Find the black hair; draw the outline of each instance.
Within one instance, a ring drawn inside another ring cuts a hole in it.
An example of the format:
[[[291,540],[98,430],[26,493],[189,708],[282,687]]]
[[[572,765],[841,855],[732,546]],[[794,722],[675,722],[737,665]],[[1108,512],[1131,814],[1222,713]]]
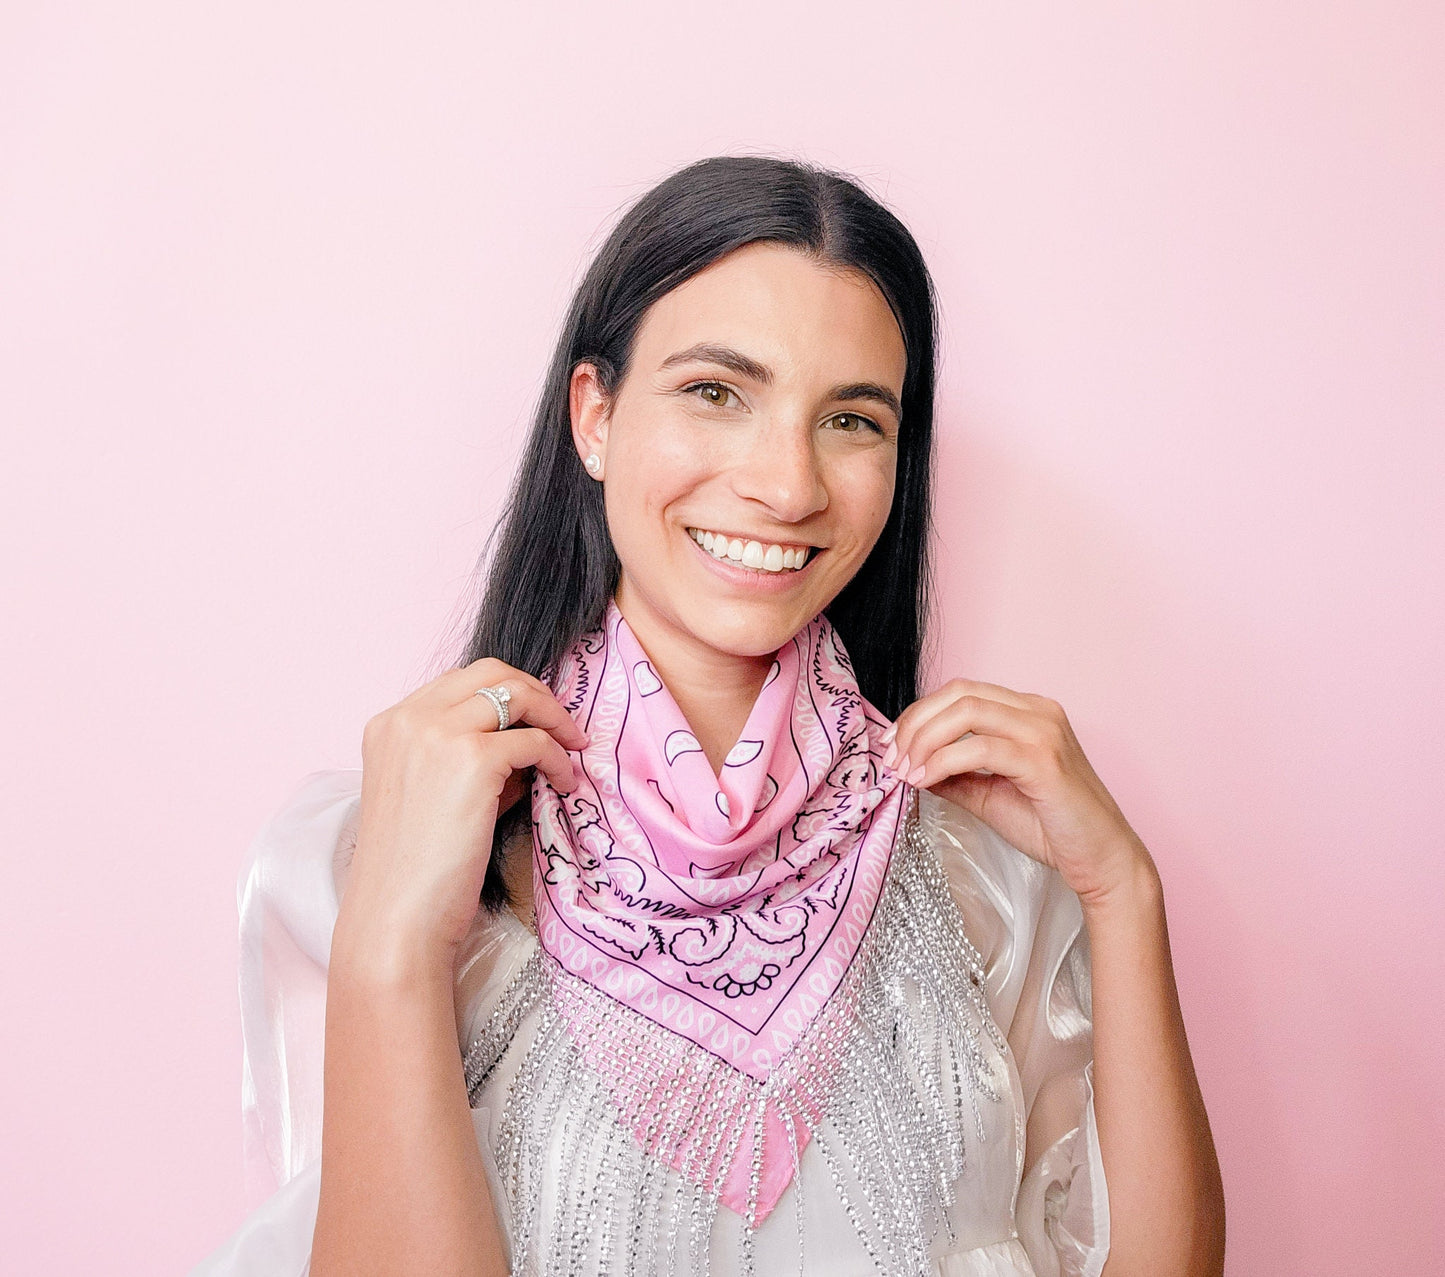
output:
[[[673,173],[627,209],[589,267],[570,304],[506,506],[488,544],[495,543],[471,635],[458,667],[489,655],[549,682],[561,658],[579,636],[599,626],[619,580],[620,566],[607,527],[601,485],[587,474],[573,445],[569,400],[572,371],[581,362],[596,366],[605,392],[613,395],[625,378],[636,332],[646,312],[659,298],[732,251],[762,240],[795,247],[825,264],[860,271],[878,287],[897,319],[907,353],[894,496],[886,524],[869,557],[824,611],[843,641],[864,696],[891,719],[915,699],[930,609],[930,530],[937,311],[934,287],[918,245],[900,220],[849,176],[803,162],[764,156],[725,156],[703,159]],[[530,809],[524,797],[499,823],[481,897],[482,906],[497,911],[510,901],[500,865],[503,842]]]

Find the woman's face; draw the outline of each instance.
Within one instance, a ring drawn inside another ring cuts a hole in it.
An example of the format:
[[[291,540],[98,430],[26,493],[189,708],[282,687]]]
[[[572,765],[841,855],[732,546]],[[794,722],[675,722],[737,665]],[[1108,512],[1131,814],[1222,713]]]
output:
[[[665,295],[649,309],[637,333],[629,369],[613,400],[606,401],[591,365],[579,365],[572,380],[572,415],[579,451],[602,456],[607,522],[621,565],[617,604],[639,635],[744,656],[771,654],[835,598],[866,558],[888,520],[894,489],[906,349],[885,297],[865,275],[820,264],[798,250],[760,242],[735,251]]]

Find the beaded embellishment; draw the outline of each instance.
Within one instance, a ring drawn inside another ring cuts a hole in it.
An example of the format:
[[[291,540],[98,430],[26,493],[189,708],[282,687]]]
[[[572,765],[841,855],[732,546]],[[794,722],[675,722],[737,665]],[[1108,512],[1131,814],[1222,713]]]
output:
[[[779,1114],[795,1173],[803,1130],[816,1141],[848,1217],[879,1272],[926,1275],[929,1248],[941,1227],[946,1233],[953,1186],[964,1171],[966,1122],[985,1137],[979,1099],[1001,1100],[979,1034],[1008,1049],[986,1003],[983,959],[966,935],[935,851],[921,823],[915,794],[871,926],[845,979],[781,1066],[761,1083],[571,975],[539,946],[516,976],[464,1057],[465,1080],[473,1107],[528,1015],[537,1014],[536,1027],[502,1103],[493,1143],[512,1235],[512,1273],[559,1277],[583,1274],[709,1273],[722,1178],[743,1139],[754,1149],[748,1211],[742,1220],[738,1271],[753,1275],[757,1180],[768,1104]],[[807,1246],[800,1189],[795,1195],[800,1250]],[[628,1085],[617,1091],[619,1061]]]

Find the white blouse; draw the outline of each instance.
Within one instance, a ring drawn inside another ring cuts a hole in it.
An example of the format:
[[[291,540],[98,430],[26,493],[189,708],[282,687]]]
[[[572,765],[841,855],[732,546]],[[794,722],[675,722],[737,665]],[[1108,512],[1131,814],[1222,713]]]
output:
[[[641,1257],[613,1246],[605,1272],[734,1273],[746,1248],[757,1273],[841,1277],[878,1273],[937,1277],[1098,1277],[1108,1252],[1108,1200],[1093,1108],[1090,955],[1079,900],[1059,874],[1010,846],[988,826],[954,804],[920,790],[917,841],[935,854],[958,924],[982,961],[985,1014],[993,1021],[968,1037],[980,1076],[993,1084],[956,1128],[963,1160],[923,1259],[905,1262],[899,1220],[909,1215],[866,1193],[837,1149],[847,1147],[848,1133],[825,1119],[801,1152],[793,1181],[744,1247],[744,1221],[724,1205],[714,1207],[699,1244],[696,1219],[650,1232]],[[193,1271],[193,1277],[302,1277],[307,1273],[319,1193],[325,993],[330,942],[356,839],[362,772],[344,769],[309,775],[256,838],[239,879],[244,1148],[252,1210],[236,1232]],[[585,1122],[583,1087],[544,1097],[556,1125],[543,1128],[516,1119],[543,1011],[524,991],[539,986],[537,939],[513,912],[479,912],[456,965],[459,1068],[465,1065],[477,1138],[504,1233],[517,1256],[516,1184],[509,1193],[505,1146],[523,1133],[545,1129],[542,1166],[561,1167],[571,1114]],[[531,1209],[527,1270],[549,1257],[547,1240],[573,1197],[555,1174],[544,1176]],[[679,1219],[689,1211],[678,1172],[662,1165],[643,1214],[660,1221],[670,1200]],[[612,1193],[627,1192],[625,1174],[607,1177]],[[604,1267],[594,1257],[571,1271],[590,1274]],[[938,1074],[949,1080],[965,1072],[956,1060]],[[924,1041],[927,1027],[920,1021],[903,1038]]]

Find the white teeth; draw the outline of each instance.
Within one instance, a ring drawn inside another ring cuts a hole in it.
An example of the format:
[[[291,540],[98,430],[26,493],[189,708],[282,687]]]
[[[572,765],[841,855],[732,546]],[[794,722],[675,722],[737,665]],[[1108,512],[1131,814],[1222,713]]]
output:
[[[754,570],[777,572],[801,568],[808,560],[809,548],[785,548],[777,544],[764,544],[754,540],[743,541],[739,538],[729,538],[706,530],[688,529],[689,535],[716,558],[737,563]]]

